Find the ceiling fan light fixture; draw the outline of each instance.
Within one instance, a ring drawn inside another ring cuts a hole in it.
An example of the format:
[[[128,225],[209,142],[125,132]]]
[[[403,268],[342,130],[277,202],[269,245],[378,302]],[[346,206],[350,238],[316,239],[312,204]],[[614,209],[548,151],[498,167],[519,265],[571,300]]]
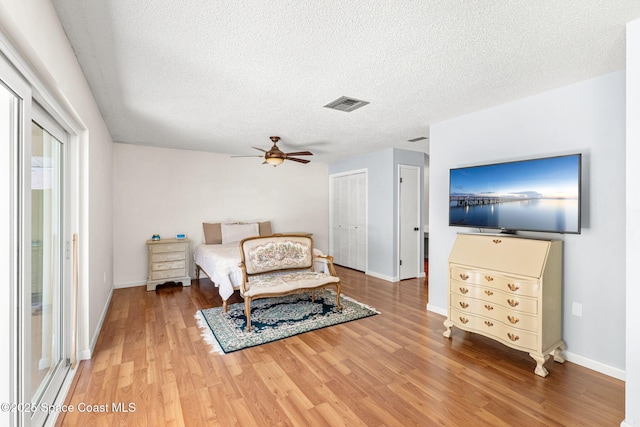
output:
[[[283,163],[284,161],[284,159],[279,157],[267,157],[265,160],[265,162],[275,167]]]

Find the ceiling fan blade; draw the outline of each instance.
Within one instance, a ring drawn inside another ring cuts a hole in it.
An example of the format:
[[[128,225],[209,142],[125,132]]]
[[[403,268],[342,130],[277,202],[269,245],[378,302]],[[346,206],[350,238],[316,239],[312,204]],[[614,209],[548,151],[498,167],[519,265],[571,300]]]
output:
[[[298,152],[290,152],[285,154],[288,156],[295,156],[308,155],[312,155],[314,154],[308,151],[300,151]]]
[[[257,158],[261,158],[264,156],[260,155],[232,155],[229,157],[234,158],[241,158],[246,157]]]
[[[263,149],[255,147],[251,147],[255,149],[263,152],[266,153],[267,151]]]
[[[294,158],[290,157],[286,157],[285,161],[286,160],[290,160],[305,164],[310,162],[309,160],[303,159]]]

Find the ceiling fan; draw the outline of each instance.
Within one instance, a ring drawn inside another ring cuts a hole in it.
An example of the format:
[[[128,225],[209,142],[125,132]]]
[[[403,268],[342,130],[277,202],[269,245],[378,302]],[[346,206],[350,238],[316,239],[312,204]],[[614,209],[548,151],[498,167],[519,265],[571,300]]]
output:
[[[306,151],[302,151],[285,153],[277,147],[277,143],[281,138],[277,136],[271,136],[270,138],[273,143],[271,149],[267,151],[257,147],[251,147],[257,150],[262,151],[265,155],[260,157],[264,157],[265,161],[264,163],[269,164],[275,167],[281,164],[286,160],[290,160],[305,164],[310,162],[309,160],[297,158],[291,156],[306,156],[313,155],[313,153]],[[234,157],[254,157],[252,156],[231,156]]]

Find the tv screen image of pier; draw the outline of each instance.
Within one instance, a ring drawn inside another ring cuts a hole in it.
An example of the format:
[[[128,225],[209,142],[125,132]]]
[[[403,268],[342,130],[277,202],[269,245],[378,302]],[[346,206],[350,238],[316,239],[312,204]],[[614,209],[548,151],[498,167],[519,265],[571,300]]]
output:
[[[580,233],[580,191],[581,155],[572,155],[452,169],[450,171],[450,186],[449,221],[450,225],[483,228],[496,228],[510,230],[545,231],[567,233]]]

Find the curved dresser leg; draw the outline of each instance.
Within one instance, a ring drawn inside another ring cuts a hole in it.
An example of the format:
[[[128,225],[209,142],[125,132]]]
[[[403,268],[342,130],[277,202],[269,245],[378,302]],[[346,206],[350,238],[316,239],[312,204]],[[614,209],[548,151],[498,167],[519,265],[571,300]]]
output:
[[[532,357],[536,362],[536,367],[534,371],[535,373],[536,374],[542,377],[546,377],[548,374],[548,372],[544,366],[545,361],[547,360],[549,356],[545,355],[529,353],[530,357]]]
[[[552,353],[553,358],[555,362],[559,363],[563,363],[565,362],[565,358],[563,357],[562,352],[565,348],[565,344],[561,343],[558,347],[556,347]]]
[[[450,319],[447,318],[443,323],[446,328],[447,329],[443,332],[443,336],[447,338],[451,338],[451,334],[452,332],[451,328],[454,324],[453,323]]]

